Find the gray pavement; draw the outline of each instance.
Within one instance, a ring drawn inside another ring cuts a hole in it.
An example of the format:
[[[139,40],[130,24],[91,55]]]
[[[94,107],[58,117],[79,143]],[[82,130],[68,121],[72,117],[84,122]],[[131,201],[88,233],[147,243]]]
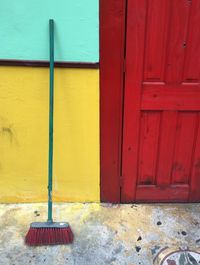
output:
[[[89,203],[56,203],[54,206],[54,216],[55,221],[68,221],[72,227],[75,237],[73,245],[61,246],[27,247],[24,243],[24,237],[29,228],[29,224],[34,221],[45,221],[46,217],[46,204],[42,203],[35,203],[31,204],[0,204],[0,265],[28,265],[28,264],[41,265],[143,265],[159,264],[164,257],[163,253],[170,254],[165,249],[170,249],[175,250],[181,248],[189,248],[193,250],[198,251],[200,247],[200,204],[136,204],[120,205]],[[162,264],[171,264],[166,261]]]

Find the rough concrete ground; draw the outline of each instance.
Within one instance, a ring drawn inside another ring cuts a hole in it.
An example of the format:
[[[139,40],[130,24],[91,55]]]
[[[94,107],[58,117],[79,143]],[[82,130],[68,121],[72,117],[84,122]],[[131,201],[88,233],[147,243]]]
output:
[[[195,249],[200,247],[200,204],[169,204],[117,205],[88,203],[84,204],[78,203],[63,203],[54,205],[54,216],[55,221],[69,221],[75,235],[75,239],[73,245],[62,246],[28,247],[24,245],[24,237],[29,228],[29,224],[34,221],[45,221],[46,217],[46,204],[40,203],[33,204],[0,204],[0,265],[26,265],[30,264],[39,265],[107,265],[149,265],[153,264],[153,260],[157,253],[166,246],[175,248],[182,247],[189,247]]]

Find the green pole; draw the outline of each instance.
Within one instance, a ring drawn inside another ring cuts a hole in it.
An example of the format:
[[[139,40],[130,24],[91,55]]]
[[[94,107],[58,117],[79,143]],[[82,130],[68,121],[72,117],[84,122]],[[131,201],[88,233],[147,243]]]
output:
[[[54,23],[53,19],[49,19],[49,40],[50,48],[49,46],[50,56],[50,74],[49,79],[50,77],[49,84],[49,151],[48,170],[48,218],[47,222],[53,222],[52,215],[52,185],[53,165],[53,114],[54,94]]]

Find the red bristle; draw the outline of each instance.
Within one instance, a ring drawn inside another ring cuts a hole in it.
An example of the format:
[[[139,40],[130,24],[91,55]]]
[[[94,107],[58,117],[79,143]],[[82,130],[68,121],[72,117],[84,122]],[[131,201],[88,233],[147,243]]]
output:
[[[72,231],[70,227],[64,228],[30,228],[25,238],[25,243],[30,246],[50,245],[67,244],[69,244],[73,242],[73,235]]]

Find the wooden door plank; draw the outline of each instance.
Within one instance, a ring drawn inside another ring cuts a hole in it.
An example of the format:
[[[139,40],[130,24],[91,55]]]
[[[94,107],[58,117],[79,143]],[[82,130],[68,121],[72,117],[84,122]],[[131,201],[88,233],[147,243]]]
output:
[[[171,182],[172,163],[174,150],[177,121],[177,111],[163,111],[162,116],[162,120],[160,133],[161,133],[160,137],[159,156],[157,164],[158,162],[157,180],[156,182],[158,186],[169,186]]]
[[[190,186],[190,202],[199,202],[200,200],[200,113],[198,113],[198,125],[196,138],[195,145],[194,160],[193,158],[192,170]]]
[[[140,102],[141,96],[141,87],[143,75],[144,42],[145,38],[146,23],[147,9],[147,0],[136,0],[132,1],[128,1],[127,12],[127,23],[126,60],[126,79],[125,84],[124,107],[123,152],[122,170],[123,178],[123,184],[121,192],[121,202],[131,202],[135,200],[135,194],[137,177],[138,171],[137,167],[138,161],[138,151],[139,135],[140,113],[141,106]]]
[[[148,184],[150,185],[155,184],[156,172],[157,161],[158,155],[159,135],[160,131],[160,112],[151,112],[147,111],[149,112],[143,112],[141,118],[140,142],[139,163],[138,184]]]
[[[176,86],[172,86],[156,85],[150,84],[152,85],[145,85],[143,89],[141,110],[175,110],[173,111],[179,110],[189,110],[191,111],[200,110],[200,88],[199,84],[189,86],[189,85]]]
[[[154,80],[164,81],[164,70],[165,56],[167,41],[167,32],[169,21],[170,15],[169,17],[170,7],[170,1],[166,0],[159,1],[155,0],[150,0],[148,4],[147,25],[148,24],[146,35],[145,59],[144,72],[144,80],[148,81],[149,80]]]
[[[165,67],[166,67],[165,72],[165,81],[168,83],[180,83],[182,80],[182,73],[185,51],[188,25],[189,15],[191,5],[190,5],[189,1],[175,0],[177,1],[170,1],[171,5],[172,5],[171,10],[171,14],[170,21],[171,23],[169,29],[168,48],[166,56],[167,56],[167,61]]]
[[[121,158],[121,146],[122,124],[122,110],[123,88],[123,78],[124,56],[125,28],[125,12],[126,0],[101,0],[100,3],[100,166],[101,184],[100,182],[101,201],[104,202],[120,203],[120,180]]]
[[[186,51],[184,67],[183,80],[192,82],[200,80],[200,30],[200,26],[199,28],[200,22],[200,1],[191,1],[191,11],[189,25],[189,31],[188,38],[186,44]]]
[[[136,194],[136,201],[139,202],[185,202],[188,200],[189,192],[189,185],[176,185],[165,187],[161,187],[151,186],[153,187],[142,185],[144,186],[138,186]]]
[[[191,167],[192,158],[194,145],[197,122],[197,114],[192,112],[180,112],[179,115],[177,126],[176,143],[174,156],[173,160],[172,177],[172,184],[182,184],[180,183],[188,184],[189,182]]]

